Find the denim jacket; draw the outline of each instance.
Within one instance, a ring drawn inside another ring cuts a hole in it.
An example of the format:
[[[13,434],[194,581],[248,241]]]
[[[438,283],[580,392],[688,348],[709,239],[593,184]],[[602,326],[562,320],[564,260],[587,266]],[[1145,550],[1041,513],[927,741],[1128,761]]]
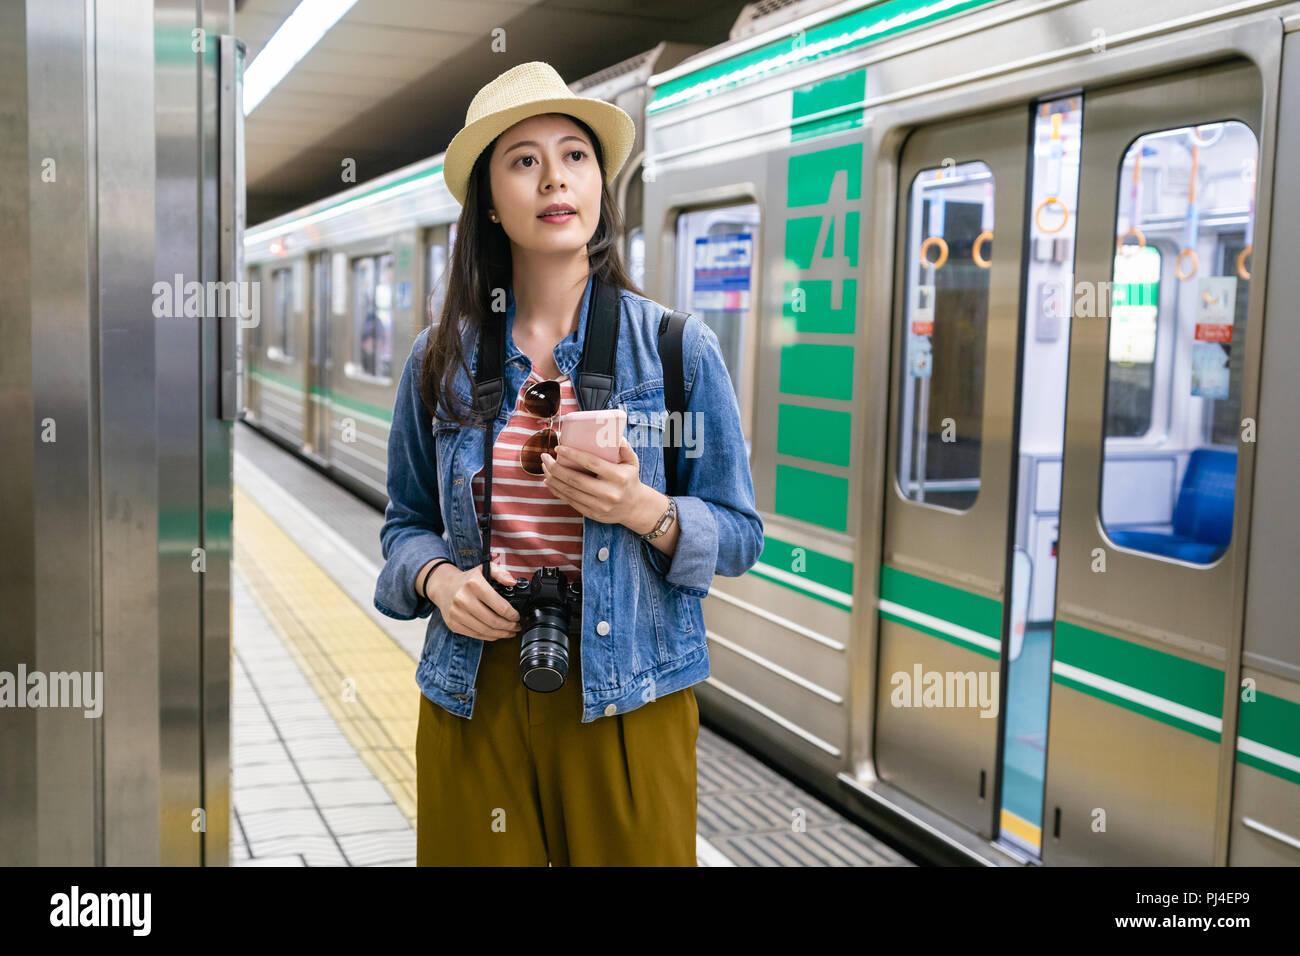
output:
[[[763,545],[763,522],[755,507],[751,474],[735,394],[716,333],[694,315],[684,326],[682,355],[689,421],[678,455],[677,519],[681,532],[671,559],[624,525],[583,518],[581,661],[570,661],[569,681],[581,676],[582,722],[630,712],[653,700],[702,681],[710,674],[702,601],[715,575],[740,576],[757,562]],[[398,386],[388,448],[387,490],[390,499],[381,531],[383,565],[373,598],[378,611],[399,620],[430,617],[416,679],[423,694],[453,714],[472,718],[482,641],[448,630],[436,605],[415,593],[415,576],[429,560],[446,556],[462,570],[481,565],[481,540],[471,481],[484,468],[485,430],[428,417],[417,384],[429,331],[417,335]],[[657,332],[665,308],[642,296],[619,290],[620,318],[614,385],[607,406],[628,411],[627,437],[638,457],[642,482],[666,493],[662,433],[666,413]],[[514,399],[532,370],[532,362],[513,342],[514,299],[507,292],[505,398],[493,428],[492,443],[512,415]],[[580,362],[593,283],[589,277],[576,332],[557,343],[552,353],[561,374],[574,374]],[[472,382],[459,367],[453,385],[463,408],[470,406]],[[477,369],[478,331],[468,327],[463,333],[471,373]]]

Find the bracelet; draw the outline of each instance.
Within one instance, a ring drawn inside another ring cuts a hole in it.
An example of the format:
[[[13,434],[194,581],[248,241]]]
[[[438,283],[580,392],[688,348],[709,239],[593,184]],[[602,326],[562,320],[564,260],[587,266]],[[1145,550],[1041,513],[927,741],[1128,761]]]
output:
[[[424,574],[422,581],[417,579],[417,594],[423,599],[432,601],[427,592],[427,585],[433,574],[436,569],[443,564],[448,563],[453,563],[447,558],[437,558]]]
[[[675,499],[669,496],[669,505],[654,527],[651,531],[641,535],[642,539],[647,541],[652,540],[664,534],[671,526],[676,517],[677,510]]]

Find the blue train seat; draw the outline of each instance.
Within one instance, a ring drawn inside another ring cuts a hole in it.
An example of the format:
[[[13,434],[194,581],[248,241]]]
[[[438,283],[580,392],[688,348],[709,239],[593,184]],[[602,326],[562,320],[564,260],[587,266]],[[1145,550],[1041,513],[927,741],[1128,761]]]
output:
[[[1118,545],[1167,557],[1202,564],[1209,563],[1223,553],[1231,539],[1237,454],[1233,451],[1199,448],[1191,453],[1173,513],[1172,533],[1116,530],[1108,535]]]

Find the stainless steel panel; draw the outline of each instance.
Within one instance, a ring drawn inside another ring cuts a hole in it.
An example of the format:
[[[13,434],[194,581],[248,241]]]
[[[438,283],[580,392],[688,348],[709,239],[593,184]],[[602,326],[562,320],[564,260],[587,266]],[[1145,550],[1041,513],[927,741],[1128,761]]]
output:
[[[159,632],[166,625],[157,614],[158,485],[156,435],[155,321],[150,321],[155,276],[153,8],[149,0],[128,0],[110,5],[93,4],[96,133],[95,158],[98,180],[96,289],[98,294],[99,458],[103,668],[106,699],[103,726],[104,816],[104,863],[108,865],[153,865],[159,860],[159,680]]]
[[[200,575],[202,616],[198,647],[202,670],[198,702],[200,712],[202,768],[200,797],[206,820],[206,831],[202,836],[202,864],[221,867],[229,864],[231,800],[230,723],[232,650],[231,641],[231,570],[233,514],[232,421],[223,417],[223,368],[234,350],[230,324],[214,318],[203,323],[201,334],[201,467],[193,477],[199,493],[206,571]],[[236,216],[242,201],[234,198],[229,180],[237,174],[235,151],[222,135],[223,107],[239,107],[235,80],[223,67],[223,48],[230,53],[228,68],[238,74],[240,67],[229,34],[234,24],[231,0],[205,0],[201,8],[201,24],[208,37],[200,68],[199,181],[199,270],[205,287],[236,271],[235,235],[222,236],[222,189],[232,199]],[[223,83],[231,86],[229,94],[223,94]]]
[[[87,719],[84,706],[3,712],[0,862],[83,866],[157,863],[159,748],[156,479],[153,290],[154,279],[152,10],[147,0],[124,0],[111,8],[75,0],[3,6],[5,186],[0,193],[6,250],[0,322],[7,345],[3,368],[4,426],[14,428],[5,471],[5,574],[5,627],[0,665],[44,672],[83,671],[102,690],[102,713]]]
[[[34,503],[39,440],[33,440],[33,426],[38,422],[34,385],[37,357],[33,347],[37,331],[32,322],[33,265],[29,243],[39,235],[32,231],[29,100],[27,71],[29,38],[25,4],[0,3],[0,249],[4,250],[5,267],[0,270],[0,336],[7,346],[0,350],[0,444],[6,451],[6,466],[0,472],[0,607],[4,608],[6,623],[0,630],[0,670],[15,674],[19,664],[36,660],[37,630]],[[37,710],[5,710],[0,743],[0,864],[31,864],[38,861]],[[89,852],[81,860],[94,859]]]
[[[160,862],[169,865],[225,865],[229,840],[229,566],[231,518],[230,423],[221,420],[221,323],[213,317],[199,321],[176,318],[159,322],[157,344],[160,572],[159,618],[163,622],[159,684],[162,695]],[[156,274],[169,280],[178,273],[184,281],[215,282],[232,266],[233,245],[223,255],[221,243],[219,94],[221,37],[233,23],[230,2],[208,2],[201,10],[190,0],[158,0],[153,21],[157,99],[157,227]],[[194,29],[203,28],[203,50],[192,52]]]
[[[165,865],[201,865],[202,842],[191,830],[191,811],[201,805],[201,730],[198,706],[200,664],[196,639],[202,622],[201,581],[192,569],[193,549],[201,545],[197,475],[201,468],[199,365],[200,323],[177,318],[159,323],[156,342],[159,491],[159,619],[168,623],[160,636],[161,749],[160,800],[161,863]],[[197,57],[189,52],[196,11],[193,0],[162,0],[155,4],[156,80],[156,275],[170,279],[179,273],[185,281],[198,280],[199,235],[196,224],[196,199],[199,170],[195,139],[198,122],[196,92]],[[186,50],[186,55],[169,55],[169,51]]]
[[[242,78],[244,66],[244,45],[233,36],[221,36],[220,41],[219,143],[220,155],[219,183],[221,270],[219,281],[223,283],[242,283],[245,279],[243,267],[243,246],[245,197],[242,90]],[[233,422],[238,414],[237,359],[236,352],[237,330],[243,318],[241,311],[244,295],[241,287],[233,305],[227,300],[226,314],[219,316],[220,338],[220,418]]]
[[[57,441],[37,446],[32,505],[35,520],[36,612],[35,667],[41,670],[102,670],[98,532],[100,497],[94,478],[99,467],[94,422],[98,416],[97,349],[88,329],[98,329],[97,275],[90,239],[95,230],[95,169],[93,158],[96,118],[87,100],[93,85],[93,23],[84,4],[69,2],[28,6],[28,65],[45,64],[40,83],[29,75],[29,171],[45,157],[55,158],[64,188],[32,193],[31,225],[33,398],[39,419],[51,418],[57,428]],[[40,753],[64,753],[68,759],[54,762],[39,757],[35,762],[37,797],[36,862],[85,865],[103,863],[102,723],[60,710],[46,710],[36,717]],[[47,590],[54,581],[63,582],[56,592]]]

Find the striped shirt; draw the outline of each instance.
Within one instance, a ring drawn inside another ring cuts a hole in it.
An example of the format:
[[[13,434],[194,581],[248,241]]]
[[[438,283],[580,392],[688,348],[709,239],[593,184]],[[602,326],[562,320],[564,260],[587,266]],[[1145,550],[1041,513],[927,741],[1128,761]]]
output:
[[[580,581],[583,549],[583,515],[554,494],[545,484],[545,476],[533,476],[523,470],[519,457],[522,446],[532,434],[546,426],[546,420],[532,416],[520,406],[524,392],[534,383],[544,380],[534,371],[521,387],[511,417],[497,438],[493,451],[491,551],[493,561],[501,564],[518,578],[531,579],[534,572],[544,566],[560,567],[570,582]],[[580,410],[568,374],[557,379],[561,387],[561,415]],[[472,482],[476,513],[482,514],[485,476],[481,472]],[[558,419],[551,423],[554,429],[559,423]]]

